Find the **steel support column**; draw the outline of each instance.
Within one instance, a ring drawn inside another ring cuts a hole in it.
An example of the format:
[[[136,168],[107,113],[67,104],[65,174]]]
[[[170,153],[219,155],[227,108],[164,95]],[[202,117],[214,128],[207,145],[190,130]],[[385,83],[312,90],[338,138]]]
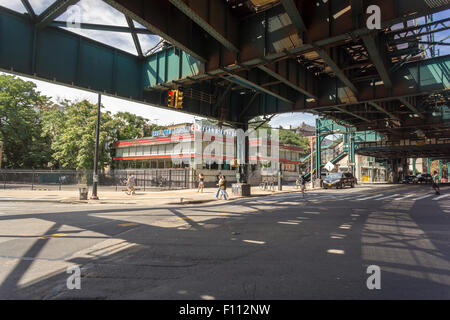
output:
[[[72,5],[76,4],[79,0],[57,0],[49,7],[37,17],[37,27],[39,28],[43,28],[47,26],[49,24],[56,18],[66,11],[67,8]]]

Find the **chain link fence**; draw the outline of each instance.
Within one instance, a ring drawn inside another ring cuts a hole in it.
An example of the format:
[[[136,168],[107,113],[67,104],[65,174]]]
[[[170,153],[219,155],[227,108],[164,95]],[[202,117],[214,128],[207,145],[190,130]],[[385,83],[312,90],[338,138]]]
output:
[[[7,189],[46,190],[75,190],[82,186],[91,186],[93,182],[93,170],[55,170],[51,171],[45,170],[26,170],[0,169],[0,188]],[[122,191],[126,189],[126,182],[129,174],[133,174],[136,178],[136,188],[144,191],[159,190],[169,190],[193,188],[195,173],[190,169],[133,169],[131,170],[111,170],[110,172],[98,174],[98,187],[118,191]]]

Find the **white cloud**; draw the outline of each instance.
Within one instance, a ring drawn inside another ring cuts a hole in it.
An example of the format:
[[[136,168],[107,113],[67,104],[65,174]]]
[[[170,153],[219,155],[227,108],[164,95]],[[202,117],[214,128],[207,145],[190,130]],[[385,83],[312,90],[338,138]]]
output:
[[[87,23],[116,26],[128,26],[126,19],[124,14],[100,0],[81,0],[75,5],[80,11],[71,10],[64,13],[55,20],[62,21],[70,21],[70,15],[75,12],[79,15],[76,21],[82,23]],[[110,32],[104,31],[70,28],[68,30],[73,32],[120,49],[133,54],[137,54],[135,46],[130,33]],[[143,51],[155,45],[160,40],[159,36],[140,35],[139,37]]]
[[[289,126],[298,126],[302,124],[303,121],[309,125],[315,126],[315,120],[317,116],[310,114],[306,113],[294,112],[292,113],[280,114],[275,116],[269,123],[271,126],[276,127],[282,126],[284,128],[289,128]]]
[[[34,12],[38,15],[41,13],[52,4],[56,0],[29,0],[30,3],[33,8]],[[21,0],[15,0],[19,2]]]
[[[21,13],[27,12],[24,6],[22,4],[20,0],[0,0],[0,6],[2,6]]]

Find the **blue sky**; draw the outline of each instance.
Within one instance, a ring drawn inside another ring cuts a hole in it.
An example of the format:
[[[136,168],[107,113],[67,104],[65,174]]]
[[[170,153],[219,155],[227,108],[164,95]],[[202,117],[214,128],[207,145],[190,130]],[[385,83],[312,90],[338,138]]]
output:
[[[159,124],[166,125],[183,122],[192,122],[196,117],[187,114],[163,109],[106,96],[102,97],[102,102],[106,109],[112,112],[127,111],[144,117]],[[125,17],[121,13],[100,0],[80,0],[77,5],[77,9],[82,22],[111,25],[128,26]],[[39,91],[50,97],[56,102],[60,99],[77,100],[86,99],[93,103],[97,103],[97,94],[28,78],[22,78],[35,82]],[[105,43],[136,55],[136,50],[131,35],[126,33],[109,32],[70,28],[71,31]],[[280,127],[298,126],[303,122],[314,125],[316,117],[311,114],[301,113],[290,113],[275,116],[270,123],[273,126]],[[144,52],[153,47],[159,40],[159,36],[138,35]],[[42,13],[55,0],[29,0],[36,14]],[[0,0],[0,5],[21,12],[26,12],[20,0]],[[446,18],[450,15],[450,9],[435,15],[435,20]],[[441,41],[450,35],[450,31],[446,31],[436,35],[436,41]],[[450,54],[449,46],[439,46],[441,55]],[[69,16],[70,12],[66,12],[55,20],[64,21],[70,20]],[[136,27],[143,27],[136,23]]]

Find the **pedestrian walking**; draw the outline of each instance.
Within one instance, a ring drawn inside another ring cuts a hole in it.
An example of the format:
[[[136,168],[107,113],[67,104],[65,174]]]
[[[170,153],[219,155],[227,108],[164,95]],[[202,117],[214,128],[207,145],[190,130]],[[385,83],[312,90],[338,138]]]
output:
[[[204,184],[204,177],[203,173],[201,173],[199,174],[199,178],[198,191],[196,192],[200,192],[200,189],[203,194]]]
[[[299,179],[300,181],[300,186],[303,197],[303,198],[305,197],[306,189],[306,179],[304,175],[302,174]]]
[[[436,194],[436,195],[440,195],[440,189],[439,185],[440,181],[439,174],[436,172],[438,171],[434,171],[433,176],[433,184],[432,186]]]
[[[222,176],[220,172],[219,173],[216,177],[216,184],[218,187],[216,194],[216,197],[218,200],[219,196],[221,189],[219,183],[221,179]]]
[[[227,186],[227,182],[225,176],[222,176],[219,182],[220,192],[220,196],[223,196],[224,200],[227,200],[227,197],[228,195],[226,191]]]
[[[134,189],[136,178],[135,180],[135,176],[130,173],[126,182],[127,187],[127,191],[126,194],[129,195],[135,195],[135,189]]]

